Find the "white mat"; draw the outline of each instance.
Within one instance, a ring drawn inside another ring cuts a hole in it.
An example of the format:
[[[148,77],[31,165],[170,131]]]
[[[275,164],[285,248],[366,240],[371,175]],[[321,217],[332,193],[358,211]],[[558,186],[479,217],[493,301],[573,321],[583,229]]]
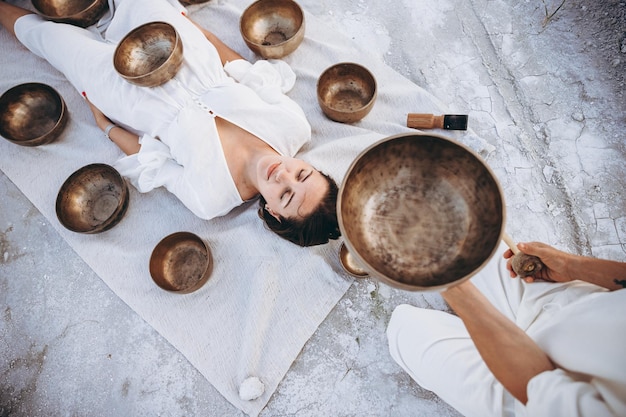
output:
[[[164,189],[141,195],[131,188],[130,207],[122,222],[110,231],[95,235],[81,235],[66,230],[57,221],[54,204],[59,187],[72,172],[89,163],[113,163],[121,154],[98,130],[84,101],[58,71],[29,52],[3,29],[0,33],[0,93],[22,82],[44,82],[58,90],[69,105],[70,120],[64,133],[55,143],[35,148],[21,147],[0,139],[0,168],[47,218],[75,251],[107,284],[112,290],[184,355],[226,399],[249,415],[256,417],[266,404],[303,346],[352,283],[342,271],[337,258],[338,242],[315,248],[300,248],[277,237],[265,229],[256,214],[257,203],[242,206],[225,217],[212,221],[200,221]],[[313,142],[300,155],[340,181],[350,163],[362,149],[382,137],[412,130],[405,128],[407,112],[444,112],[437,100],[343,36],[329,29],[312,15],[306,13],[306,37],[301,47],[285,59],[299,76],[291,95],[304,109],[313,127]],[[161,290],[152,283],[148,270],[148,259],[156,243],[166,235],[182,230],[194,232],[208,241],[213,252],[215,267],[210,281],[199,291],[188,295],[174,295]],[[315,89],[318,76],[330,65],[344,61],[358,62],[369,68],[377,79],[379,94],[375,107],[364,120],[353,125],[334,123],[324,117],[317,104]],[[227,0],[189,7],[190,15],[250,60],[256,60],[241,39],[238,28],[239,16],[251,0]],[[250,376],[258,376],[267,388],[261,397],[252,401],[241,401],[238,394],[240,383]],[[470,132],[445,132],[481,152],[489,151],[487,144]],[[66,277],[77,286],[81,277]],[[15,1],[20,5],[31,7],[28,1]]]

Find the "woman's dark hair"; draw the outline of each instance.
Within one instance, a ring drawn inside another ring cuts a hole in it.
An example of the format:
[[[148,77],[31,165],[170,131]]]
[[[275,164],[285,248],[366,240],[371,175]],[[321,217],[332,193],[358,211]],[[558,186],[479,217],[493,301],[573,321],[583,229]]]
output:
[[[328,175],[321,173],[327,181],[330,188],[316,209],[308,216],[304,218],[293,219],[281,217],[279,221],[270,213],[265,209],[266,201],[261,195],[259,202],[259,215],[264,221],[268,228],[276,233],[280,236],[300,246],[312,246],[326,243],[331,239],[337,239],[341,235],[338,224],[336,207],[338,192],[338,187],[335,181]]]

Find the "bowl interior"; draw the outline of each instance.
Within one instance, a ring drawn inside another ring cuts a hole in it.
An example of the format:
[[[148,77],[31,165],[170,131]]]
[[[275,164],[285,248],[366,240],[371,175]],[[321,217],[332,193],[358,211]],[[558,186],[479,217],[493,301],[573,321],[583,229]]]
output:
[[[360,65],[351,63],[339,63],[325,70],[319,78],[317,87],[320,103],[337,112],[350,113],[360,110],[369,105],[376,96],[376,82],[374,77],[367,69]]]
[[[100,3],[100,0],[32,0],[33,5],[38,11],[44,15],[55,18],[63,18],[77,15]]]
[[[0,135],[14,142],[25,144],[32,141],[38,141],[55,130],[65,116],[65,104],[59,93],[50,86],[39,83],[27,83],[13,87],[0,97]]]
[[[104,164],[92,164],[81,168],[68,177],[61,187],[57,197],[56,206],[58,220],[68,229],[80,233],[96,233],[108,230],[119,222],[125,213],[128,203],[128,188],[126,183],[118,172],[111,166]]]
[[[504,221],[503,202],[500,187],[488,167],[470,150],[452,141],[436,136],[414,135],[398,135],[383,140],[362,152],[352,164],[341,187],[338,203],[338,216],[341,231],[349,250],[362,266],[373,275],[393,286],[410,290],[436,289],[472,275],[492,256],[498,245]]]
[[[291,0],[258,0],[246,9],[242,15],[241,20],[241,31],[245,40],[260,46],[275,46],[288,41],[296,36],[299,30],[303,27],[304,17],[302,10],[297,3]]]
[[[189,232],[177,232],[166,237],[157,244],[152,253],[149,266],[151,276],[156,284],[163,289],[174,292],[187,293],[197,290],[208,280],[212,269],[212,257],[208,245],[198,236]]]
[[[151,22],[136,28],[126,35],[117,47],[114,57],[114,65],[117,71],[122,75],[128,77],[138,77],[147,75],[161,68],[174,53],[177,43],[179,42],[178,35],[174,27],[164,22]]]

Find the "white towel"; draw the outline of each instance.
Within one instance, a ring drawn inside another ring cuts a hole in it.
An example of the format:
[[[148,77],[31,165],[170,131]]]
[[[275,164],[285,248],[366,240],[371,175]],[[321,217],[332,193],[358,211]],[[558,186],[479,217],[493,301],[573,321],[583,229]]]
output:
[[[3,29],[0,33],[0,93],[23,82],[43,82],[58,90],[68,105],[70,120],[64,132],[55,143],[33,148],[22,147],[0,139],[0,168],[48,219],[76,252],[107,284],[112,290],[184,355],[226,399],[249,415],[257,416],[266,404],[304,345],[353,281],[341,270],[337,253],[340,242],[312,248],[300,248],[277,237],[263,226],[256,214],[257,203],[247,204],[216,220],[203,221],[195,217],[165,189],[142,195],[131,188],[130,206],[121,223],[109,231],[94,235],[77,234],[64,229],[55,216],[55,201],[60,186],[70,174],[82,166],[96,162],[112,164],[122,153],[99,132],[85,102],[58,71],[26,50]],[[348,167],[361,150],[383,137],[404,132],[416,132],[405,127],[407,112],[441,113],[445,111],[436,99],[373,56],[305,11],[306,36],[299,48],[285,59],[299,76],[296,85],[289,95],[302,106],[313,127],[313,140],[300,156],[340,181]],[[191,231],[205,239],[211,247],[215,265],[210,281],[197,292],[186,295],[171,294],[158,288],[150,278],[148,263],[152,248],[165,236],[176,231]],[[316,83],[321,72],[332,64],[346,61],[361,63],[372,72],[378,82],[378,97],[372,112],[360,122],[350,125],[333,122],[325,117],[317,104]],[[191,17],[212,31],[250,60],[258,59],[245,46],[238,29],[240,15],[251,0],[229,0],[188,7]],[[242,400],[239,396],[240,384],[249,377],[258,377],[266,387],[264,393],[255,400]],[[444,132],[482,153],[491,151],[490,146],[471,132]],[[30,6],[30,2],[19,0],[18,5]],[[66,277],[78,284],[80,277]]]

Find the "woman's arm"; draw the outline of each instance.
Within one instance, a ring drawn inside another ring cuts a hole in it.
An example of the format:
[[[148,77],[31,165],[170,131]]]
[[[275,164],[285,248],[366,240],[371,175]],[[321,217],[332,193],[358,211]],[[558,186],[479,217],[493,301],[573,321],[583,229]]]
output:
[[[7,3],[4,1],[0,1],[0,25],[4,27],[14,36],[15,36],[14,26],[17,19],[28,14],[32,14],[33,12],[11,4]]]
[[[443,298],[463,321],[482,358],[497,380],[516,398],[523,403],[527,403],[527,385],[532,378],[542,372],[555,369],[549,358],[529,336],[524,333],[521,329],[496,309],[488,300],[469,280],[461,284],[451,287],[442,293]]]
[[[556,282],[565,282],[577,280],[585,281],[612,290],[626,288],[626,263],[575,255],[558,250],[548,245],[538,242],[518,243],[518,248],[523,252],[540,258],[545,267],[534,276],[526,278],[527,283],[537,280]],[[511,272],[512,277],[517,276],[512,270],[509,260],[507,267]],[[508,259],[513,255],[509,249],[504,255]]]
[[[206,38],[214,45],[217,50],[223,66],[229,61],[233,61],[239,59],[244,59],[241,55],[232,49],[224,43],[214,34],[201,26],[188,17],[187,17],[195,26],[199,28]]]
[[[108,136],[111,141],[115,143],[122,151],[128,155],[138,153],[141,147],[138,136],[126,130],[119,126],[116,125],[108,131]],[[106,117],[102,112],[89,101],[84,93],[83,94],[94,116],[97,126],[103,131],[113,124],[111,120]]]

